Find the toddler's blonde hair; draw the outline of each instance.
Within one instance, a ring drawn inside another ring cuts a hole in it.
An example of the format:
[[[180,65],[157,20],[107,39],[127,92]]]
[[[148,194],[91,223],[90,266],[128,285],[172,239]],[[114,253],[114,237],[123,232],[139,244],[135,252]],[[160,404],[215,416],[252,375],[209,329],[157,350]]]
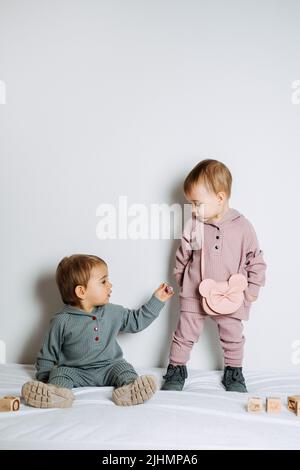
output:
[[[229,199],[231,195],[232,176],[229,170],[225,164],[216,160],[210,159],[206,159],[199,162],[190,172],[187,176],[184,182],[184,192],[187,196],[191,189],[196,185],[200,183],[204,183],[207,188],[211,190],[216,194],[223,190]]]

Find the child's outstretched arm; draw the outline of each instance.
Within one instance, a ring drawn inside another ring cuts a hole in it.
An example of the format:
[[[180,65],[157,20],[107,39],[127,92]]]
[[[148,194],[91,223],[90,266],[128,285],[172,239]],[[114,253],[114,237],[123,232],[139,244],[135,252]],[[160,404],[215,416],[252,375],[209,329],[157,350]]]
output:
[[[148,301],[138,309],[133,309],[133,310],[124,308],[122,314],[123,312],[123,322],[120,331],[135,333],[141,331],[151,324],[157,317],[164,306],[165,302],[171,298],[174,294],[173,289],[165,283],[164,283],[159,286]]]
[[[265,285],[265,272],[267,266],[263,258],[263,252],[260,248],[256,233],[252,225],[249,222],[249,231],[247,240],[246,267],[248,282],[248,286],[245,291],[245,296],[247,300],[251,301],[255,301],[258,296],[260,288]]]
[[[63,341],[63,332],[65,323],[65,319],[63,315],[58,315],[52,319],[50,327],[48,331],[45,336],[42,347],[39,352],[36,362],[36,367],[37,371],[36,375],[36,379],[44,382],[48,380],[50,372],[59,359],[59,355]]]

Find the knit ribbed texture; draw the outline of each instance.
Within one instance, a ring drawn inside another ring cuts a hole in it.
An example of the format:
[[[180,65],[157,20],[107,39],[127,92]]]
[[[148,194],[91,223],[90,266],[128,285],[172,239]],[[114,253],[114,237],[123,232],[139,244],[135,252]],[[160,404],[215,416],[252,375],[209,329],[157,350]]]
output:
[[[192,348],[195,342],[197,342],[204,328],[205,317],[197,313],[193,313],[189,311],[181,311],[178,324],[176,330],[173,335],[173,339],[170,352],[170,363],[174,365],[185,365],[189,361]],[[243,335],[243,325],[242,320],[226,315],[218,315],[210,317],[217,323],[219,332],[220,342],[224,355],[224,364],[236,367],[242,365],[245,339]]]
[[[50,371],[56,366],[61,366],[84,369],[99,368],[105,367],[123,358],[123,354],[120,346],[117,341],[117,336],[120,331],[135,333],[141,331],[151,324],[164,306],[164,302],[162,302],[153,295],[148,302],[136,310],[128,309],[120,305],[108,304],[94,309],[90,314],[74,307],[66,305],[53,319],[49,330],[46,335],[36,363],[37,372],[36,376],[38,380],[44,381],[48,380]]]
[[[75,386],[77,386],[77,378],[76,369],[69,368],[65,367],[61,367],[57,368],[53,368],[49,375],[48,382],[49,383],[56,385],[60,387],[71,389]]]
[[[123,359],[120,360],[99,368],[82,369],[78,368],[61,366],[62,367],[54,367],[50,372],[47,382],[58,386],[70,389],[78,387],[95,386],[116,386],[118,387],[134,381],[138,376],[132,365]]]
[[[257,296],[261,286],[265,285],[265,278],[266,264],[263,258],[263,253],[260,249],[256,234],[252,225],[244,216],[234,209],[229,209],[218,223],[204,223],[204,238],[203,245],[205,261],[205,268],[204,279],[210,278],[219,281],[227,281],[232,274],[242,273],[247,279],[248,285],[245,292]],[[199,292],[199,287],[201,280],[201,244],[195,245],[195,235],[196,219],[193,218],[192,223],[184,231],[180,245],[176,253],[176,266],[174,270],[175,277],[181,288],[179,296],[180,300],[181,310],[205,314],[202,304],[202,299]],[[246,320],[249,314],[250,302],[245,300],[240,309],[230,316]]]
[[[123,361],[119,361],[113,365],[109,372],[107,382],[108,384],[119,387],[126,384],[133,382],[138,376],[132,365],[124,360]]]

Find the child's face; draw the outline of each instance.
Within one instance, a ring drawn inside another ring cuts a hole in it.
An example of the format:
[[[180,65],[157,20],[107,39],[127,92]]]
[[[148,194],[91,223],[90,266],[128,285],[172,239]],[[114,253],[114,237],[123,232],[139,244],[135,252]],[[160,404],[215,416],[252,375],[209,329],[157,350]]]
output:
[[[108,267],[104,264],[100,264],[92,268],[90,278],[85,289],[83,286],[76,286],[84,289],[79,293],[81,301],[83,307],[88,310],[101,305],[107,304],[112,290],[112,285],[108,278]]]
[[[191,188],[188,195],[186,195],[188,201],[192,203],[192,209],[193,213],[199,217],[202,222],[207,222],[219,216],[223,209],[224,204],[226,200],[226,196],[221,191],[217,194],[210,190],[206,188],[205,184],[198,184]]]

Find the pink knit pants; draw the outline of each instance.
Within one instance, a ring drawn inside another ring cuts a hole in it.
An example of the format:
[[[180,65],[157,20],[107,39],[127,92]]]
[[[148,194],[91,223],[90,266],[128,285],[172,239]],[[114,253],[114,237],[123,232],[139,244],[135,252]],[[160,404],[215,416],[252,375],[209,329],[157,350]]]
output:
[[[197,342],[203,330],[204,326],[205,317],[198,313],[194,313],[182,311],[180,315],[179,322],[176,330],[173,335],[173,340],[170,353],[170,363],[174,365],[184,365],[189,361],[191,350],[195,342]],[[220,341],[224,354],[224,366],[238,367],[242,366],[243,356],[243,350],[245,339],[242,333],[243,329],[243,325],[241,320],[224,315],[210,316],[218,325]]]

